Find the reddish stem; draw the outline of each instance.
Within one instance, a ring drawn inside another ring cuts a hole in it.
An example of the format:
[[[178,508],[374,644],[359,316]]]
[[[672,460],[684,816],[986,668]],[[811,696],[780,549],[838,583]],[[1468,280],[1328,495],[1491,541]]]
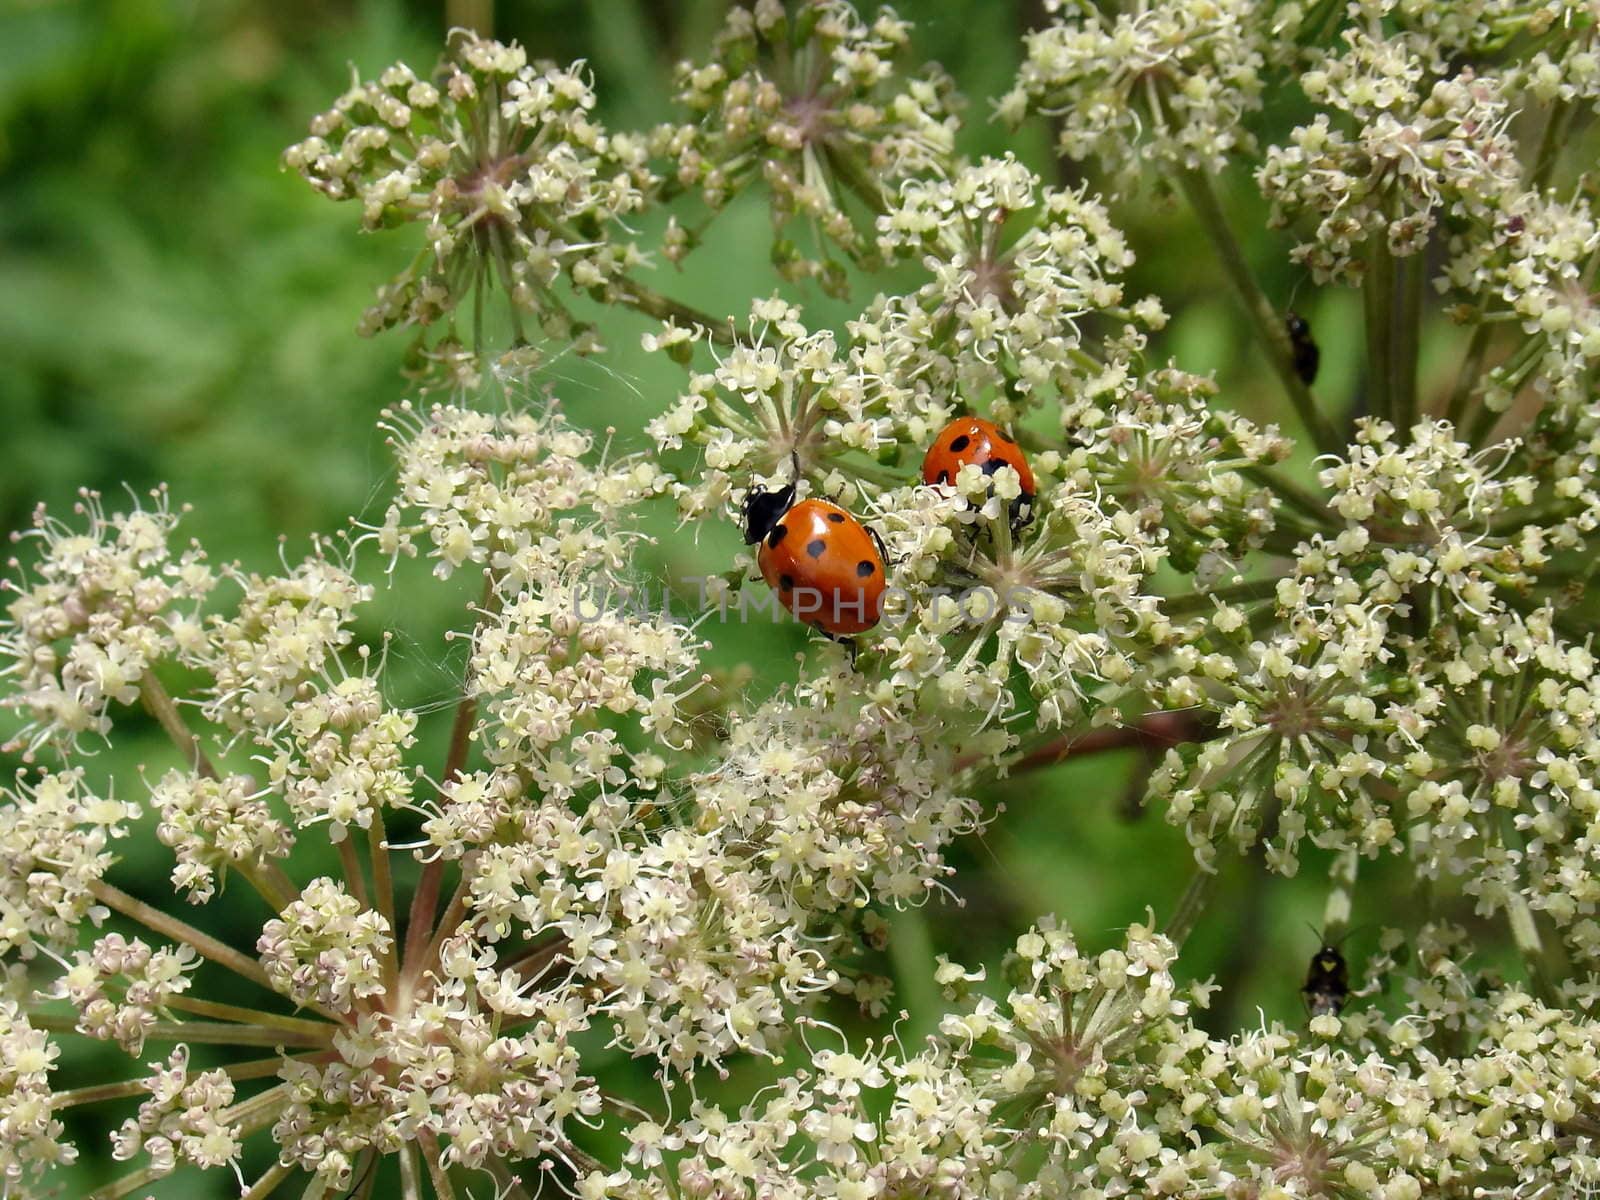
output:
[[[1135,748],[1159,750],[1183,743],[1205,741],[1215,736],[1215,729],[1199,710],[1189,709],[1148,714],[1127,724],[1102,727],[1056,737],[1028,751],[1011,765],[1011,774],[1052,766],[1072,758],[1110,750]]]

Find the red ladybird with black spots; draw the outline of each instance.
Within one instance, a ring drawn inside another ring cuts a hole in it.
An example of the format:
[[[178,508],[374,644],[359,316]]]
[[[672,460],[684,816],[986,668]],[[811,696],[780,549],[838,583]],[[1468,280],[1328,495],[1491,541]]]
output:
[[[1013,523],[1018,522],[1024,508],[1031,508],[1036,491],[1035,477],[1020,446],[996,424],[980,417],[964,416],[950,421],[936,437],[925,455],[922,473],[924,483],[930,485],[953,485],[961,469],[968,465],[976,465],[987,475],[992,475],[1003,466],[1011,466],[1019,476],[1021,493],[1012,504]]]
[[[883,551],[877,536],[839,505],[813,498],[796,503],[797,487],[793,482],[775,491],[752,486],[742,509],[746,544],[758,544],[757,561],[763,577],[791,613],[829,638],[848,643],[851,637],[874,627],[880,619],[886,582]]]

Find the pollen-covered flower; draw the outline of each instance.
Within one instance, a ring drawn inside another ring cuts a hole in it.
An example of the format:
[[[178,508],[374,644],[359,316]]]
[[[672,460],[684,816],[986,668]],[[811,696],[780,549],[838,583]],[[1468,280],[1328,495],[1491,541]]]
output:
[[[242,1152],[241,1135],[248,1130],[237,1123],[242,1109],[261,1106],[246,1104],[234,1107],[234,1085],[223,1070],[209,1070],[190,1076],[186,1046],[174,1050],[164,1065],[150,1064],[156,1069],[145,1085],[152,1095],[140,1105],[137,1117],[128,1119],[114,1137],[114,1157],[123,1161],[143,1151],[149,1156],[151,1172],[156,1177],[169,1175],[183,1162],[204,1168],[234,1164]]]
[[[351,827],[369,829],[380,809],[406,807],[412,794],[412,777],[405,764],[405,751],[413,744],[416,714],[386,706],[375,678],[355,673],[314,692],[303,686],[302,697],[290,706],[285,729],[268,775],[281,790],[298,827],[303,829],[327,820],[330,840],[337,843],[349,835]]]
[[[177,861],[172,872],[172,883],[195,903],[208,902],[224,882],[231,866],[250,870],[287,855],[296,840],[288,825],[274,814],[265,790],[258,789],[248,776],[233,775],[220,779],[176,770],[167,772],[151,790],[151,802],[159,814],[158,839],[173,850]]]
[[[1549,393],[1557,403],[1554,418],[1564,423],[1583,419],[1590,406],[1595,369],[1600,360],[1600,308],[1587,267],[1600,245],[1600,225],[1586,200],[1522,194],[1489,228],[1476,227],[1452,239],[1446,278],[1478,307],[1479,318],[1514,318],[1526,340],[1475,383],[1474,394],[1493,411],[1503,412],[1527,383]]]
[[[392,563],[397,555],[424,553],[435,560],[435,574],[444,579],[470,561],[516,582],[568,565],[618,565],[623,557],[623,532],[606,526],[619,520],[627,508],[663,490],[669,481],[659,466],[644,457],[628,456],[589,464],[594,440],[555,412],[542,413],[514,403],[497,415],[462,406],[435,405],[422,412],[407,402],[383,414],[399,464],[396,495],[381,524],[366,534]]]
[[[288,717],[290,703],[303,683],[326,672],[337,653],[355,640],[350,625],[357,607],[373,595],[372,585],[359,582],[347,568],[327,558],[319,544],[316,552],[277,577],[229,571],[228,577],[242,593],[232,614],[212,616],[203,648],[186,657],[189,664],[203,669],[212,679],[200,711],[210,721],[234,731],[249,731],[258,738],[279,727]]]
[[[171,999],[186,992],[192,984],[189,974],[198,960],[192,947],[154,949],[140,938],[129,940],[114,932],[97,940],[90,952],[78,952],[76,963],[57,983],[54,993],[71,1001],[78,1012],[78,1030],[92,1037],[116,1041],[129,1056],[141,1053],[147,1036]]]
[[[675,485],[682,515],[698,519],[720,507],[731,509],[735,492],[742,493],[756,476],[789,482],[797,466],[801,476],[819,470],[838,482],[889,479],[877,461],[895,449],[888,409],[867,375],[848,359],[832,332],[808,330],[797,309],[776,298],[754,303],[748,332],[721,355],[713,371],[691,376],[686,392],[647,428],[660,447],[671,450],[690,442],[701,449],[703,462],[693,481]]]

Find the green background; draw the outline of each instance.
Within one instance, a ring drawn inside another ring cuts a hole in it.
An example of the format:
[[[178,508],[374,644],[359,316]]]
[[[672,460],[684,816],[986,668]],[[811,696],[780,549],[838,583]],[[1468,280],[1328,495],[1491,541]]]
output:
[[[410,235],[361,235],[355,210],[327,203],[279,166],[279,154],[346,84],[352,64],[366,78],[398,58],[425,72],[437,57],[449,16],[441,3],[195,0],[0,0],[0,525],[20,530],[39,501],[65,514],[78,488],[146,490],[162,481],[193,512],[182,526],[218,560],[266,571],[305,552],[310,535],[381,515],[392,470],[376,414],[408,393],[399,373],[405,334],[363,341],[353,329],[374,288],[410,257]],[[992,962],[1039,913],[1059,912],[1093,950],[1115,941],[1128,922],[1169,913],[1192,868],[1179,832],[1126,804],[1140,764],[1120,752],[993,784],[983,798],[1000,813],[985,834],[958,847],[954,890],[966,901],[893,916],[892,971],[914,1035],[932,1028],[940,1002],[930,980],[933,952]],[[1311,851],[1297,880],[1268,879],[1256,863],[1231,862],[1183,961],[1184,977],[1217,976],[1225,986],[1207,1023],[1222,1031],[1267,1018],[1301,1022],[1300,986],[1323,902],[1325,863]],[[608,123],[639,126],[667,118],[670,64],[707,48],[723,4],[501,2],[494,32],[521,40],[535,57],[589,60]],[[1252,348],[1209,249],[1183,210],[1147,191],[1116,206],[1140,256],[1129,294],[1158,293],[1174,319],[1156,349],[1191,371],[1216,371],[1226,404],[1293,428],[1271,375]],[[1074,183],[1080,176],[1053,163],[1042,124],[1014,134],[988,120],[988,99],[1008,87],[1035,7],[987,0],[924,0],[899,6],[918,23],[918,51],[945,64],[970,99],[961,147],[971,155],[1013,149],[1049,178]],[[468,578],[439,585],[422,571],[400,572],[369,609],[360,631],[370,642],[395,629],[387,686],[394,701],[427,708],[418,760],[437,770],[462,656],[442,635],[462,623]],[[613,351],[599,361],[557,355],[546,375],[578,422],[616,427],[619,449],[646,449],[641,425],[675,395],[683,373],[637,345],[647,323],[631,314],[598,314]],[[1241,173],[1222,182],[1240,234],[1274,301],[1310,316],[1324,353],[1319,389],[1345,419],[1359,401],[1358,297],[1317,289],[1287,261],[1288,237],[1266,230],[1264,208]],[[686,269],[657,268],[652,284],[714,313],[740,313],[775,286],[767,265],[767,216],[757,197],[725,212]],[[126,734],[90,763],[91,778],[141,796],[140,765],[155,776],[176,758],[154,730],[129,713]],[[753,663],[766,683],[791,678],[802,634],[718,626],[715,664]],[[127,1168],[110,1162],[104,1135],[132,1106],[112,1104],[72,1110],[68,1127],[85,1156],[60,1193],[72,1197]],[[739,544],[733,529],[702,528],[657,546],[652,569],[674,577],[727,569]],[[167,896],[168,855],[145,830],[125,843],[118,883],[157,902]],[[185,917],[248,945],[267,913],[238,888]],[[1378,866],[1363,873],[1354,921],[1380,923],[1405,909],[1406,884],[1398,872]],[[61,1079],[76,1085],[134,1074],[119,1052],[77,1044],[64,1059]],[[1448,381],[1457,338],[1436,319],[1425,347],[1425,380]],[[228,1177],[181,1172],[158,1196],[234,1196]],[[603,1065],[606,1086],[651,1097],[647,1067],[612,1058]],[[787,289],[815,323],[841,322],[851,310],[805,289]],[[314,850],[296,856],[297,878],[334,866]],[[245,1166],[259,1170],[270,1151],[258,1136]],[[228,977],[205,974],[201,995],[221,995]],[[1293,109],[1267,113],[1269,128],[1293,121]],[[196,1062],[229,1061],[228,1054],[196,1048]],[[1357,967],[1372,933],[1350,943]]]

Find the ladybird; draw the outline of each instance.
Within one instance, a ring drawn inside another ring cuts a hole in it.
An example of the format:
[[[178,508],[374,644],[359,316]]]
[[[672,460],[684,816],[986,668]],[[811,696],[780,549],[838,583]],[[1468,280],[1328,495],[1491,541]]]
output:
[[[1342,1011],[1350,994],[1348,965],[1338,946],[1325,941],[1312,957],[1301,992],[1312,1017],[1328,1014],[1337,1016]]]
[[[976,465],[987,475],[992,475],[1002,466],[1011,466],[1020,478],[1021,495],[1012,503],[1013,523],[1017,522],[1023,508],[1031,506],[1036,490],[1035,477],[1020,446],[995,424],[982,418],[967,416],[950,421],[934,440],[925,456],[922,472],[925,485],[953,484],[961,468],[969,464]]]
[[[761,544],[756,557],[763,577],[790,613],[830,638],[852,645],[848,639],[875,626],[880,620],[886,581],[881,541],[847,511],[828,501],[813,498],[796,503],[796,485],[792,483],[773,492],[754,486],[745,499],[743,512],[746,544]]]
[[[1302,382],[1309,386],[1315,382],[1320,363],[1320,349],[1313,336],[1308,322],[1297,313],[1290,311],[1285,315],[1285,328],[1291,346],[1295,371]]]

